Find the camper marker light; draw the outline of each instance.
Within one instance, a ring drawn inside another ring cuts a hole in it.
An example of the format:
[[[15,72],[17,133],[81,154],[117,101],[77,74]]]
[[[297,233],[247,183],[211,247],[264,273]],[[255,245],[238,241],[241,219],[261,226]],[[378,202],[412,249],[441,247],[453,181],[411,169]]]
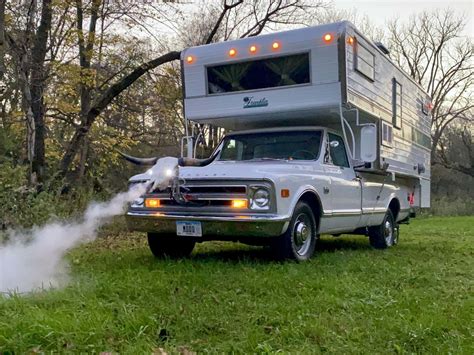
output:
[[[194,57],[192,56],[187,56],[186,59],[187,63],[191,64],[194,60]]]
[[[280,43],[278,42],[273,42],[272,47],[273,50],[278,50],[280,47]]]
[[[233,57],[233,55],[234,57],[237,53],[236,49],[233,48],[229,50],[229,56]]]
[[[249,50],[251,53],[255,53],[257,51],[257,47],[255,45],[251,45],[253,46],[250,46]]]
[[[333,38],[332,34],[328,33],[327,33],[323,36],[323,40],[327,43],[330,43],[333,39]]]
[[[349,45],[353,45],[354,41],[354,38],[350,36],[349,36],[347,40],[347,42]]]
[[[290,193],[289,189],[281,189],[281,197],[284,198],[288,198],[290,195]]]
[[[248,206],[248,201],[243,199],[236,199],[231,201],[231,207],[234,208],[238,209],[247,208]]]
[[[145,201],[145,206],[148,208],[157,208],[161,206],[161,201],[159,199],[153,198],[146,198]]]

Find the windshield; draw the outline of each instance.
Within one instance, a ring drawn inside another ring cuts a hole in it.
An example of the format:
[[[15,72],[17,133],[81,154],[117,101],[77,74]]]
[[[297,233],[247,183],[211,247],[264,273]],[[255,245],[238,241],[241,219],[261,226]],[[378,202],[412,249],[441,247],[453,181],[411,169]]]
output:
[[[272,160],[315,160],[319,157],[321,138],[321,131],[286,131],[284,132],[265,132],[248,134],[230,135],[224,138],[221,152],[219,160],[224,161]]]

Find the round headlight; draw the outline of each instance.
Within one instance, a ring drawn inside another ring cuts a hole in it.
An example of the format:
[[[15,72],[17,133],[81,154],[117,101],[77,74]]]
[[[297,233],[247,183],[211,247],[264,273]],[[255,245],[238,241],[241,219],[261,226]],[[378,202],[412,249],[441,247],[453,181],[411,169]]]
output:
[[[142,206],[144,202],[144,198],[140,197],[140,198],[135,199],[132,204],[132,205],[137,206]]]
[[[268,205],[270,196],[268,191],[264,189],[259,189],[254,193],[253,200],[258,207],[264,207]]]

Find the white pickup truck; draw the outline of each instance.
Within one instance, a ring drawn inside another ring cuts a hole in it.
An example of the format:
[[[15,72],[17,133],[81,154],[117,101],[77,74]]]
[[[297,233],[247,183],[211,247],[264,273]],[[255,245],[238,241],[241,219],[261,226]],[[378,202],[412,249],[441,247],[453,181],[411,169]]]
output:
[[[131,205],[127,213],[127,221],[131,229],[148,233],[149,246],[154,255],[185,256],[191,253],[196,242],[211,240],[229,240],[272,247],[276,257],[301,261],[312,257],[320,234],[338,235],[345,233],[368,235],[372,247],[384,249],[397,243],[400,223],[407,222],[417,207],[429,207],[430,172],[429,97],[421,88],[391,62],[385,47],[371,43],[348,22],[337,23],[186,49],[182,55],[185,118],[187,123],[212,125],[223,128],[228,132],[209,159],[195,159],[196,135],[188,133],[184,140],[188,148],[187,157],[180,158],[175,178],[167,189],[151,191]],[[147,181],[150,177],[145,173],[130,178],[131,184]],[[136,162],[153,163],[158,159],[132,159]]]

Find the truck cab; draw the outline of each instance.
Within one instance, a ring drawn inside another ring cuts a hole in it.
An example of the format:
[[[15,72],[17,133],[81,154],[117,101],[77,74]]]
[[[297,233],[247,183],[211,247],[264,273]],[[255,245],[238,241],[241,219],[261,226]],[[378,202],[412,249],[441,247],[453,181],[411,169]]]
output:
[[[350,233],[367,235],[372,246],[383,250],[398,243],[399,224],[406,222],[416,207],[429,207],[429,114],[426,110],[427,95],[381,51],[347,22],[343,22],[186,49],[182,54],[184,103],[186,124],[208,124],[225,129],[227,133],[208,160],[195,160],[196,135],[188,132],[183,140],[187,149],[174,171],[175,175],[167,188],[152,190],[131,204],[126,216],[131,230],[147,232],[149,245],[154,255],[185,256],[191,252],[196,242],[211,240],[230,240],[259,245],[269,245],[277,258],[303,261],[312,257],[320,234]],[[151,178],[145,173],[130,178],[131,184],[146,182]]]

